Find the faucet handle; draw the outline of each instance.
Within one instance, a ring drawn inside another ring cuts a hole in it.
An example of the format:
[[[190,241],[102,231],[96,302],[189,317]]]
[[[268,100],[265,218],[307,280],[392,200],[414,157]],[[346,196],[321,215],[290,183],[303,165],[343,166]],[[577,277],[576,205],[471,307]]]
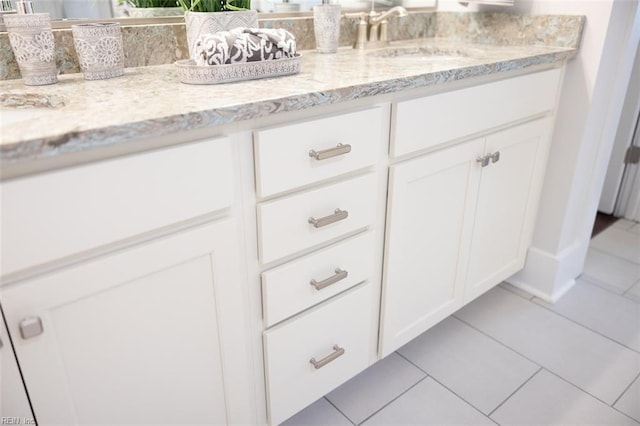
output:
[[[363,49],[367,41],[367,33],[368,25],[366,19],[367,14],[364,12],[355,12],[353,13],[346,13],[345,16],[346,18],[359,19],[357,26],[356,39],[353,47],[359,49]]]
[[[351,13],[346,13],[344,14],[345,18],[353,19],[357,19],[364,20],[366,16],[366,13],[364,12],[349,12]]]

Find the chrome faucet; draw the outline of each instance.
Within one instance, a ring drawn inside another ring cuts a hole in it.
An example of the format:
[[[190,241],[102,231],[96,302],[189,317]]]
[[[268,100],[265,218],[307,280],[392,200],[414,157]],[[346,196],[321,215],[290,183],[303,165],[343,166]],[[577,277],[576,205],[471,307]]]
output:
[[[360,19],[357,25],[357,29],[356,40],[353,47],[360,49],[367,47],[376,47],[381,45],[385,45],[389,43],[388,34],[388,23],[387,18],[393,15],[403,17],[408,15],[407,10],[400,6],[396,6],[383,13],[377,12],[372,8],[370,12],[363,12],[346,14],[347,17]]]

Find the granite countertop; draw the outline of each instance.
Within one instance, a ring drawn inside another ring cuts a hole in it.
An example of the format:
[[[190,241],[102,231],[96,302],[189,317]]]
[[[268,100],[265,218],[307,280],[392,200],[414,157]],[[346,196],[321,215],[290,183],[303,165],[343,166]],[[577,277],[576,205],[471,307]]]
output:
[[[0,165],[7,167],[38,159],[110,145],[126,143],[141,137],[153,137],[191,129],[214,126],[322,105],[334,104],[362,98],[529,67],[541,64],[555,64],[574,57],[577,49],[540,46],[503,46],[457,42],[441,39],[423,39],[396,43],[384,53],[375,50],[361,51],[341,47],[336,54],[319,54],[312,51],[303,51],[301,73],[291,76],[217,85],[197,86],[180,83],[174,64],[125,69],[125,76],[107,80],[85,81],[81,74],[60,75],[58,84],[46,86],[25,86],[20,79],[0,82],[0,112],[1,116]],[[425,46],[446,53],[454,53],[460,57],[445,56],[431,60],[414,55],[393,56],[393,48],[417,49]]]

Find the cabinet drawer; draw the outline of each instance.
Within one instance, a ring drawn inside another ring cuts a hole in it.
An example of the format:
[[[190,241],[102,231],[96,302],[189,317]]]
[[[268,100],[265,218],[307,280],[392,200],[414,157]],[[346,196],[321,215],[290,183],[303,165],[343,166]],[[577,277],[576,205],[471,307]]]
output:
[[[360,177],[281,199],[259,204],[257,208],[259,254],[261,261],[265,264],[370,225],[373,221],[376,204],[377,181],[374,174],[367,174]],[[320,221],[315,225],[310,222],[314,219]]]
[[[367,284],[351,290],[334,301],[326,303],[318,309],[302,315],[289,323],[284,324],[264,333],[264,345],[270,424],[275,425],[280,423],[353,376],[368,366],[372,328],[370,311],[371,299],[371,290]],[[309,360],[320,362],[332,354],[339,355],[335,347],[344,349],[344,353],[321,367],[316,369]]]
[[[380,145],[388,133],[388,110],[384,108],[374,108],[367,110],[285,126],[257,131],[254,135],[257,178],[257,191],[259,196],[264,197],[309,184],[374,164],[380,151]],[[312,150],[321,153],[318,160],[309,154]],[[334,149],[338,144],[342,144],[343,148]],[[350,151],[346,153],[348,144]]]
[[[263,309],[265,322],[268,327],[333,296],[369,278],[373,269],[374,243],[373,232],[366,232],[313,254],[288,263],[284,265],[262,273]]]
[[[2,201],[2,274],[9,274],[29,267],[58,259],[208,213],[229,206],[232,201],[232,165],[229,139],[223,138],[135,155],[5,182],[0,185]]]
[[[517,77],[398,103],[396,106],[391,148],[392,156],[400,156],[416,151],[433,147],[446,142],[527,117],[553,110],[561,72],[558,68],[546,71]]]

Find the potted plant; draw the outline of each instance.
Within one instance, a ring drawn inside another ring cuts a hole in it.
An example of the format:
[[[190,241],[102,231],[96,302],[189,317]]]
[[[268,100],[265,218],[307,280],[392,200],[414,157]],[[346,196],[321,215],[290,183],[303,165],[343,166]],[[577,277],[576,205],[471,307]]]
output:
[[[182,7],[178,4],[177,0],[121,0],[121,2],[125,2],[131,7],[129,10],[129,16],[136,18],[141,18],[165,16],[179,16],[183,14]]]
[[[251,0],[177,0],[185,12],[185,20],[187,39],[190,57],[193,57],[196,42],[199,38],[201,34],[212,33],[229,30],[238,27],[257,27],[257,12],[251,9]]]

